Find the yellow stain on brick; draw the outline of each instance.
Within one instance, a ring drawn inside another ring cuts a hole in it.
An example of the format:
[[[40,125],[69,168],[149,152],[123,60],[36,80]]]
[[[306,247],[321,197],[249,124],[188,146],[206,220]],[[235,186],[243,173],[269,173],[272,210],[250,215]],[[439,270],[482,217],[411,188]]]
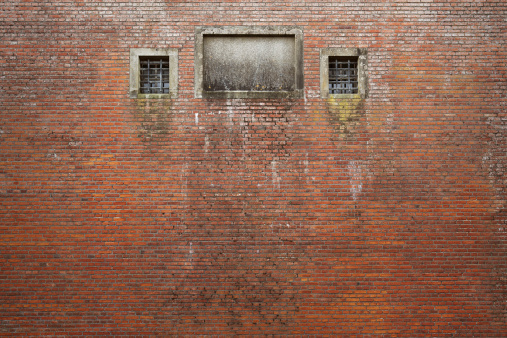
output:
[[[359,119],[362,106],[364,101],[359,94],[353,94],[342,97],[331,95],[327,100],[327,106],[331,119],[334,123],[335,126],[340,133],[340,137],[346,136],[350,128],[354,126]]]

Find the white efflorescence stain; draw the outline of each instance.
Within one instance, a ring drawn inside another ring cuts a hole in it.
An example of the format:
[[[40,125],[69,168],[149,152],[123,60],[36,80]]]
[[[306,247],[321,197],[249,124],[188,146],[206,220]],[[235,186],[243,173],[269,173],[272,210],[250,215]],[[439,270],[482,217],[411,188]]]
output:
[[[310,182],[309,169],[308,152],[306,152],[305,155],[305,160],[303,161],[304,165],[304,171],[306,179],[306,183],[309,184]]]
[[[199,121],[199,113],[195,113],[195,124],[198,125]]]
[[[184,263],[187,268],[193,269],[193,253],[194,255],[193,243],[191,242],[189,242],[189,249],[186,262]]]
[[[272,180],[273,186],[276,186],[279,190],[280,188],[280,183],[281,179],[278,174],[277,169],[277,162],[278,161],[274,160],[271,162],[272,170]]]
[[[49,153],[46,154],[46,157],[52,160],[60,161],[59,160],[61,159],[60,156],[57,155],[55,151],[53,154],[54,149],[51,149]]]
[[[234,111],[232,107],[233,106],[229,106],[227,110],[227,114],[229,121],[228,126],[231,131],[234,126]]]
[[[205,153],[208,153],[209,149],[209,145],[210,143],[208,134],[205,134],[204,143],[204,147]]]
[[[189,166],[188,163],[185,163],[182,168],[181,173],[181,180],[180,178],[181,186],[181,191],[184,198],[185,203],[187,202],[188,198],[188,182],[187,171]]]
[[[354,201],[356,201],[358,197],[362,190],[362,170],[360,164],[356,161],[351,161],[348,165],[348,170],[351,177],[351,190]]]

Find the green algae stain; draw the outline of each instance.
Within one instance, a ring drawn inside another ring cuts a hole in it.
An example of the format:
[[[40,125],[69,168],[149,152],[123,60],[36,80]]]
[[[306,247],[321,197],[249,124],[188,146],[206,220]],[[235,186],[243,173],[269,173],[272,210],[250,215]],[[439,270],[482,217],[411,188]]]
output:
[[[161,98],[157,99],[151,98],[141,98],[135,100],[134,113],[137,127],[138,135],[144,142],[155,142],[165,135],[169,133],[171,119],[172,100],[169,98]]]

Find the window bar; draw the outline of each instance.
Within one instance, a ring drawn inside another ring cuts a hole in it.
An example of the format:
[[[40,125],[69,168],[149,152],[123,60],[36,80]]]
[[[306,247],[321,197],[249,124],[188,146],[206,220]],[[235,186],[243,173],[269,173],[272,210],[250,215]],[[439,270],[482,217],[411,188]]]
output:
[[[159,93],[163,93],[163,89],[162,78],[163,78],[162,73],[163,73],[162,68],[163,70],[162,65],[162,57],[160,60],[159,77]]]
[[[148,72],[147,70],[148,76],[147,80],[148,86],[148,93],[151,93],[151,89],[150,74],[150,59],[147,60]]]
[[[352,93],[351,87],[352,83],[351,82],[351,76],[350,78],[351,73],[350,60],[349,58],[347,61],[347,83],[346,81],[347,89],[347,93]]]

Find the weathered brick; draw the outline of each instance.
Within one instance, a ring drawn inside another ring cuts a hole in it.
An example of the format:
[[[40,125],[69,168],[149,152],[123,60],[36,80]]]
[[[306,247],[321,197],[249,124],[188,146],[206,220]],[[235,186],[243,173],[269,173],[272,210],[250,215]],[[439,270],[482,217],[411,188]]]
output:
[[[319,1],[237,2],[140,0],[136,2],[58,1],[54,2],[13,0],[0,3],[0,336],[145,336],[244,335],[376,337],[507,337],[506,164],[506,3],[502,1]],[[304,97],[295,99],[194,99],[194,43],[196,26],[296,26],[303,30],[304,65]],[[367,48],[369,96],[357,104],[320,98],[319,48]],[[129,48],[174,48],[179,54],[179,93],[173,100],[129,98]]]

